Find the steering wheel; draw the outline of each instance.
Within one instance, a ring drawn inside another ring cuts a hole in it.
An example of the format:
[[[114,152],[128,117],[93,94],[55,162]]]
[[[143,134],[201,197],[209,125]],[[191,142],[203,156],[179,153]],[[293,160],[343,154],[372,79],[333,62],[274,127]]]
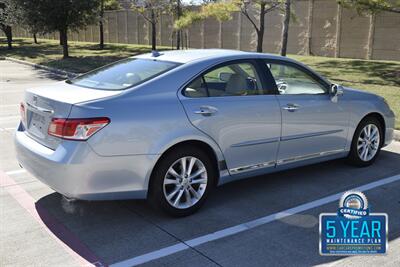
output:
[[[282,80],[278,80],[277,79],[276,84],[278,88],[279,93],[281,94],[285,94],[286,89],[288,88],[288,83]]]

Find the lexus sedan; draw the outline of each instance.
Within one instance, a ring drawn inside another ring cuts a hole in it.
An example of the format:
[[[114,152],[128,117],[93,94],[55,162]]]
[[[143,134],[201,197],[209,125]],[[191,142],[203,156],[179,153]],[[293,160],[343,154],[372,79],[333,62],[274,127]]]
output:
[[[381,148],[392,141],[395,115],[382,97],[333,84],[306,66],[289,58],[265,54],[213,49],[160,52],[135,56],[95,70],[73,79],[34,89],[28,88],[20,106],[21,121],[15,135],[15,141],[18,160],[21,166],[56,191],[69,198],[87,200],[109,200],[135,198],[148,198],[154,205],[175,216],[189,215],[199,209],[213,187],[235,180],[343,157],[356,166],[368,166],[375,161]]]

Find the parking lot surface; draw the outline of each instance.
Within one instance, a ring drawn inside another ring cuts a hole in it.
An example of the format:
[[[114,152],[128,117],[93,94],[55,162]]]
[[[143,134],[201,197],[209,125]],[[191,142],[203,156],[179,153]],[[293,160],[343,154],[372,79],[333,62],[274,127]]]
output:
[[[314,265],[345,266],[362,266],[369,265],[400,266],[400,143],[394,142],[383,150],[373,167],[357,168],[345,164],[342,159],[239,181],[217,188],[200,211],[192,216],[181,218],[173,218],[152,210],[144,200],[89,202],[80,201],[69,202],[19,167],[15,157],[12,136],[19,119],[18,107],[26,88],[55,82],[58,78],[50,73],[7,61],[0,61],[0,266],[85,266],[89,265],[104,266],[129,266],[141,264],[145,266],[306,266]],[[340,194],[355,187],[365,192],[373,212],[386,212],[389,216],[389,253],[384,256],[327,257],[319,255],[318,246],[319,235],[318,226],[318,215],[324,212],[336,212]]]

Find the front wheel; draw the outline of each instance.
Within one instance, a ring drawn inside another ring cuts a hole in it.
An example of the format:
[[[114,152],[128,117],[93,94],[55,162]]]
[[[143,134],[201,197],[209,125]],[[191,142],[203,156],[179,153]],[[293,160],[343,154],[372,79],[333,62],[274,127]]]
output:
[[[362,167],[371,165],[376,159],[380,151],[381,146],[383,138],[382,133],[381,125],[377,119],[371,117],[365,119],[360,123],[355,132],[352,142],[351,150],[348,158],[351,164]]]
[[[186,216],[191,214],[198,210],[204,202],[211,188],[214,184],[215,178],[215,172],[211,161],[207,154],[200,150],[180,148],[165,155],[157,165],[152,175],[150,193],[149,198],[153,205],[161,209],[174,216]]]

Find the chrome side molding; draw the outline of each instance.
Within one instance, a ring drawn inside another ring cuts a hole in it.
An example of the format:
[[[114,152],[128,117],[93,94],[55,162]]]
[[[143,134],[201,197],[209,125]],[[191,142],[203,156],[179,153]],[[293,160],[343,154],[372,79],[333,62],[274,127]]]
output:
[[[304,160],[316,158],[335,154],[340,153],[346,151],[343,149],[339,149],[335,150],[327,151],[316,153],[289,158],[276,161],[272,161],[251,165],[243,166],[235,168],[229,169],[230,174],[235,174],[242,173],[242,172],[254,170],[262,168],[275,166],[278,165],[282,165],[296,162]]]
[[[278,160],[276,163],[277,165],[281,165],[295,162],[309,159],[316,158],[333,154],[339,153],[344,151],[344,149],[338,149],[336,150],[326,151],[318,153],[309,154],[307,155],[303,155],[285,159]]]
[[[252,165],[242,166],[243,167],[234,168],[229,170],[230,173],[233,174],[241,173],[241,172],[253,170],[266,167],[273,166],[275,165],[275,161],[268,161],[270,162],[265,162]]]

